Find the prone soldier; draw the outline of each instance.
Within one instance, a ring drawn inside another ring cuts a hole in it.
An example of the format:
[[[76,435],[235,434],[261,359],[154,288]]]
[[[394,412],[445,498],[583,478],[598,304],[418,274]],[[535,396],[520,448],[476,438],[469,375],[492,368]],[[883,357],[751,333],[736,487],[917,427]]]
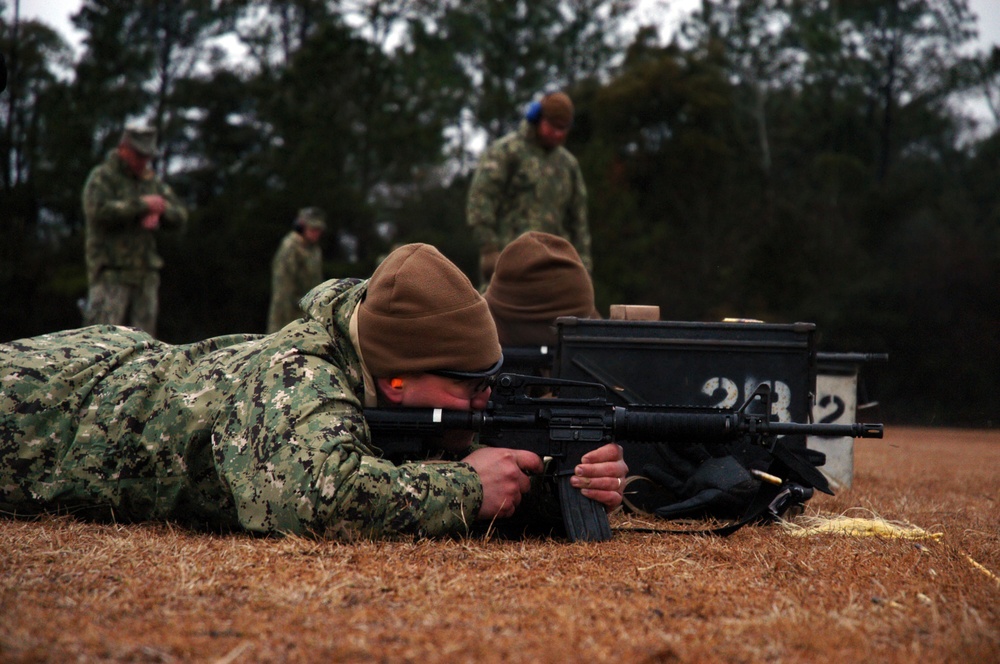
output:
[[[304,316],[271,335],[233,335],[180,346],[164,344],[137,330],[101,325],[0,344],[0,511],[21,515],[66,511],[99,519],[169,520],[205,528],[322,535],[338,538],[442,535],[466,532],[474,522],[512,516],[531,485],[529,475],[543,471],[541,458],[525,450],[473,447],[471,431],[455,431],[440,440],[441,461],[391,463],[373,446],[364,414],[365,407],[390,406],[479,410],[491,398],[487,379],[501,369],[502,353],[486,302],[460,270],[430,245],[411,244],[393,251],[368,280],[348,279],[323,282],[302,299]],[[574,469],[571,485],[609,509],[621,504],[620,488],[627,471],[619,445],[607,444],[590,451]]]
[[[502,347],[547,346],[552,347],[558,342],[554,324],[558,317],[601,318],[595,304],[594,289],[590,276],[575,247],[566,239],[549,233],[530,231],[523,234],[505,247],[498,258],[494,275],[484,295],[496,325]]]

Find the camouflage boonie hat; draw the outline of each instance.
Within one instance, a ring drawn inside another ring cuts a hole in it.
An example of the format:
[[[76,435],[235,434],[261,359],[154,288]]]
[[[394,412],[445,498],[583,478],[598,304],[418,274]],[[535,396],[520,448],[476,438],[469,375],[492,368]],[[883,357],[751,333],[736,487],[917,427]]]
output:
[[[136,152],[143,156],[152,157],[158,155],[157,142],[157,134],[156,130],[144,124],[127,125],[122,135],[121,142],[126,144]]]
[[[303,227],[316,229],[326,231],[327,229],[324,212],[319,207],[307,207],[299,210],[296,220],[296,225]]]

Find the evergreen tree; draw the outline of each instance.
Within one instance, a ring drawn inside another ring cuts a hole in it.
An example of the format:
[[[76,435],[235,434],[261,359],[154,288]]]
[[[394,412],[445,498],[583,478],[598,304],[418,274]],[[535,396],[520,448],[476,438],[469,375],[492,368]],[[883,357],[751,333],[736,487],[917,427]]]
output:
[[[526,105],[549,89],[564,88],[590,77],[606,73],[614,56],[619,50],[620,24],[633,6],[633,2],[622,0],[538,0],[534,1],[473,0],[460,3],[448,13],[443,28],[454,44],[457,58],[473,85],[469,91],[469,109],[477,124],[485,130],[488,140],[496,139],[516,127]]]

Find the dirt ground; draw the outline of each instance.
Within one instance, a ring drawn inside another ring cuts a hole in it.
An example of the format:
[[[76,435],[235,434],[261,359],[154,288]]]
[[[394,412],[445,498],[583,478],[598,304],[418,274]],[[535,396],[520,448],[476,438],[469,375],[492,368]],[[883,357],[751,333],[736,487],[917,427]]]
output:
[[[810,501],[806,516],[877,518],[923,529],[923,539],[836,533],[797,537],[777,526],[744,528],[729,538],[628,532],[632,522],[618,516],[611,542],[578,544],[549,540],[511,541],[480,539],[342,544],[302,539],[204,535],[162,525],[103,526],[58,517],[37,522],[0,519],[0,662],[312,662],[316,661],[657,662],[1000,662],[1000,431],[965,431],[887,427],[885,439],[856,442],[854,488]]]

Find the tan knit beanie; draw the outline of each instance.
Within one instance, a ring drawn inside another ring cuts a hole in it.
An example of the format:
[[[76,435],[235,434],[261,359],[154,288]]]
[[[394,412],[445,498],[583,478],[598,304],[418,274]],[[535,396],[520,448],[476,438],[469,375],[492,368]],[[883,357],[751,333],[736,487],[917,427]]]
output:
[[[419,373],[432,370],[477,372],[487,370],[499,361],[501,353],[495,326],[485,301],[464,273],[433,246],[418,243],[405,245],[392,251],[377,268],[369,281],[367,293],[358,310],[358,333],[363,357],[373,376],[386,378],[406,373]]]
[[[570,242],[553,234],[531,231],[522,235],[505,247],[497,261],[496,270],[485,293],[485,298],[496,324],[500,342],[505,346],[542,345],[555,343],[554,320],[561,316],[574,316],[580,318],[599,318],[595,307],[592,281],[576,250]]]
[[[541,116],[558,129],[567,129],[572,125],[574,113],[574,106],[569,96],[561,92],[547,94],[541,101]]]

